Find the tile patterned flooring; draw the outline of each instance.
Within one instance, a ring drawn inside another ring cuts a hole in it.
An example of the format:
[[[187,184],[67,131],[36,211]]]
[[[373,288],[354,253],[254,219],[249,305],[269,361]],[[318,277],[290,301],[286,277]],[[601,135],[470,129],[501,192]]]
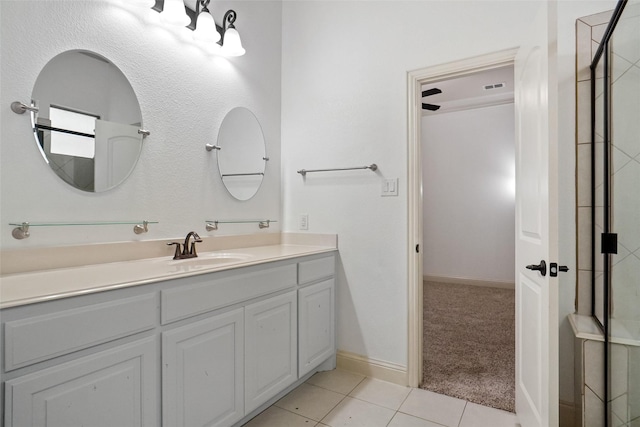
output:
[[[511,413],[478,405],[473,403],[423,390],[405,387],[341,370],[334,370],[316,374],[245,425],[247,427],[441,427],[519,427],[516,416]]]

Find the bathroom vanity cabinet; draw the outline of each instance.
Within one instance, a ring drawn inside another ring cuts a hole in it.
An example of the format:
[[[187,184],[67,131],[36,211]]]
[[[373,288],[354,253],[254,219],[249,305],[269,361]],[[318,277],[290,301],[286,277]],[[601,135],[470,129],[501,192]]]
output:
[[[98,426],[231,426],[241,424],[314,372],[323,363],[335,364],[334,298],[335,253],[329,252],[135,286],[2,309],[2,345],[3,417],[5,426],[89,425]]]

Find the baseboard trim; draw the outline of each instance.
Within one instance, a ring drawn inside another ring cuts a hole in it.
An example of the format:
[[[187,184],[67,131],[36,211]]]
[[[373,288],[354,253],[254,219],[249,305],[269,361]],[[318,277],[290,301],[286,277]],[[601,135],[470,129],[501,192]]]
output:
[[[404,386],[408,386],[407,374],[407,370],[406,366],[378,360],[346,351],[338,350],[337,355],[337,368],[343,370],[349,371],[377,379],[390,382]]]
[[[489,281],[473,279],[453,277],[434,276],[428,275],[423,275],[423,281],[457,284],[470,285],[477,286],[498,288],[505,289],[515,289],[515,282],[497,281]]]
[[[561,401],[559,403],[559,417],[560,421],[559,423],[559,427],[575,427],[576,425],[575,408],[575,404],[572,402]]]

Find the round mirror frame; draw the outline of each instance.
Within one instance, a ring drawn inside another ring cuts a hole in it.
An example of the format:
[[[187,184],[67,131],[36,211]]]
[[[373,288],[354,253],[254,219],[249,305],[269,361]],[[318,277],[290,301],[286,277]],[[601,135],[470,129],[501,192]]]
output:
[[[142,117],[138,100],[127,78],[118,67],[101,55],[85,50],[69,50],[56,55],[44,66],[35,82],[32,94],[32,103],[39,111],[31,113],[33,131],[38,148],[47,163],[55,174],[71,186],[86,192],[101,192],[109,190],[124,182],[133,171],[141,153],[143,137],[149,133],[141,129]]]
[[[217,142],[217,157],[218,169],[221,179],[227,190],[235,199],[243,201],[251,199],[258,191],[262,184],[268,159],[266,152],[266,145],[264,135],[260,123],[252,111],[244,107],[236,107],[229,111],[220,125]]]

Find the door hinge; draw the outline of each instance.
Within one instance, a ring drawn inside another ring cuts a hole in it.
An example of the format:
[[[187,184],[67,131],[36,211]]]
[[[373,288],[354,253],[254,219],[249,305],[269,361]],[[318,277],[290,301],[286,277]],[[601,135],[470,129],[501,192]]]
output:
[[[618,254],[618,238],[617,233],[601,233],[601,253],[606,254]]]

